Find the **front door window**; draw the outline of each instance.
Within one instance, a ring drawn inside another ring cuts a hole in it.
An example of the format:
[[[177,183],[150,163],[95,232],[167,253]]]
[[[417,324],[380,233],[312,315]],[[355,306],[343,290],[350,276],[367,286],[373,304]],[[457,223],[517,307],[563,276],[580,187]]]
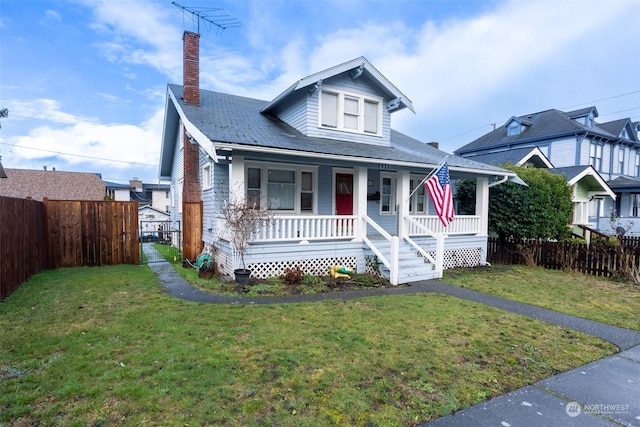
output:
[[[335,190],[336,198],[336,214],[341,215],[353,215],[353,174],[346,174],[338,173],[335,180],[336,186]]]

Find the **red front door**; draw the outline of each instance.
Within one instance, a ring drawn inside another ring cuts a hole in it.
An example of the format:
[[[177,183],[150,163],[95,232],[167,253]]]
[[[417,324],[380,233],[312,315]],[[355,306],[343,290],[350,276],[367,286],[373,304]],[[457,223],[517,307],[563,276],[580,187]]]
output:
[[[336,215],[353,215],[353,174],[344,174],[340,173],[336,175],[335,181],[336,207]]]

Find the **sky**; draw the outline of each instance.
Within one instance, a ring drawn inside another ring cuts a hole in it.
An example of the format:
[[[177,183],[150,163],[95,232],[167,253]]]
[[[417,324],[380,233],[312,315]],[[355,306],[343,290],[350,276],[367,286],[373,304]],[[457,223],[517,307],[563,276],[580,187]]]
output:
[[[135,177],[150,183],[157,182],[167,83],[182,84],[182,35],[185,30],[198,31],[197,22],[179,6],[203,13],[215,22],[230,26],[223,30],[202,20],[200,24],[200,87],[206,89],[270,101],[301,78],[363,55],[413,103],[415,114],[406,109],[392,115],[392,128],[425,142],[438,141],[442,150],[452,152],[504,123],[510,118],[553,108],[568,111],[596,105],[601,123],[622,118],[640,119],[640,0],[396,0],[276,0],[248,1],[178,0],[175,5],[169,0],[0,0],[0,108],[9,108],[9,117],[0,119],[0,154],[4,168],[50,169],[100,173],[104,180],[122,184]]]

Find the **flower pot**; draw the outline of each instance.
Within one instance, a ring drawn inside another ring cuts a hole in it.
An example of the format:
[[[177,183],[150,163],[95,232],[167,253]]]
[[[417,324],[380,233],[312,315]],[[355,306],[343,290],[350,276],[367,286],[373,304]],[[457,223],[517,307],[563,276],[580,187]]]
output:
[[[210,280],[214,275],[214,270],[211,268],[207,268],[203,269],[199,269],[198,274],[199,278]]]
[[[249,281],[250,276],[251,274],[251,270],[245,269],[236,269],[235,271],[234,269],[235,280],[238,284],[242,285],[246,285]]]

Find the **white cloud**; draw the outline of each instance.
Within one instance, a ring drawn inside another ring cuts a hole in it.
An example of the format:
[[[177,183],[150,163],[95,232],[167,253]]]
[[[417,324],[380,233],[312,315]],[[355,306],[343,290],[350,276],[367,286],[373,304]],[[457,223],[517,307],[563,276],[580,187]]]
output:
[[[61,111],[59,102],[53,99],[40,98],[31,100],[21,101],[12,100],[8,101],[8,107],[11,113],[13,119],[20,120],[29,119],[33,119],[60,124],[72,124],[81,121],[92,121],[92,119],[84,117],[77,116]]]
[[[15,110],[18,117],[36,119],[46,123],[31,128],[27,135],[10,137],[2,140],[6,146],[10,146],[12,153],[11,160],[13,164],[31,163],[54,156],[60,159],[63,164],[58,165],[59,169],[72,170],[75,164],[90,164],[96,170],[122,170],[136,168],[135,164],[156,165],[159,160],[161,133],[164,113],[161,108],[156,110],[153,115],[138,125],[118,123],[102,124],[95,121],[72,115],[60,110],[58,104],[51,100],[34,100],[17,103],[13,102],[10,109],[12,116]]]

